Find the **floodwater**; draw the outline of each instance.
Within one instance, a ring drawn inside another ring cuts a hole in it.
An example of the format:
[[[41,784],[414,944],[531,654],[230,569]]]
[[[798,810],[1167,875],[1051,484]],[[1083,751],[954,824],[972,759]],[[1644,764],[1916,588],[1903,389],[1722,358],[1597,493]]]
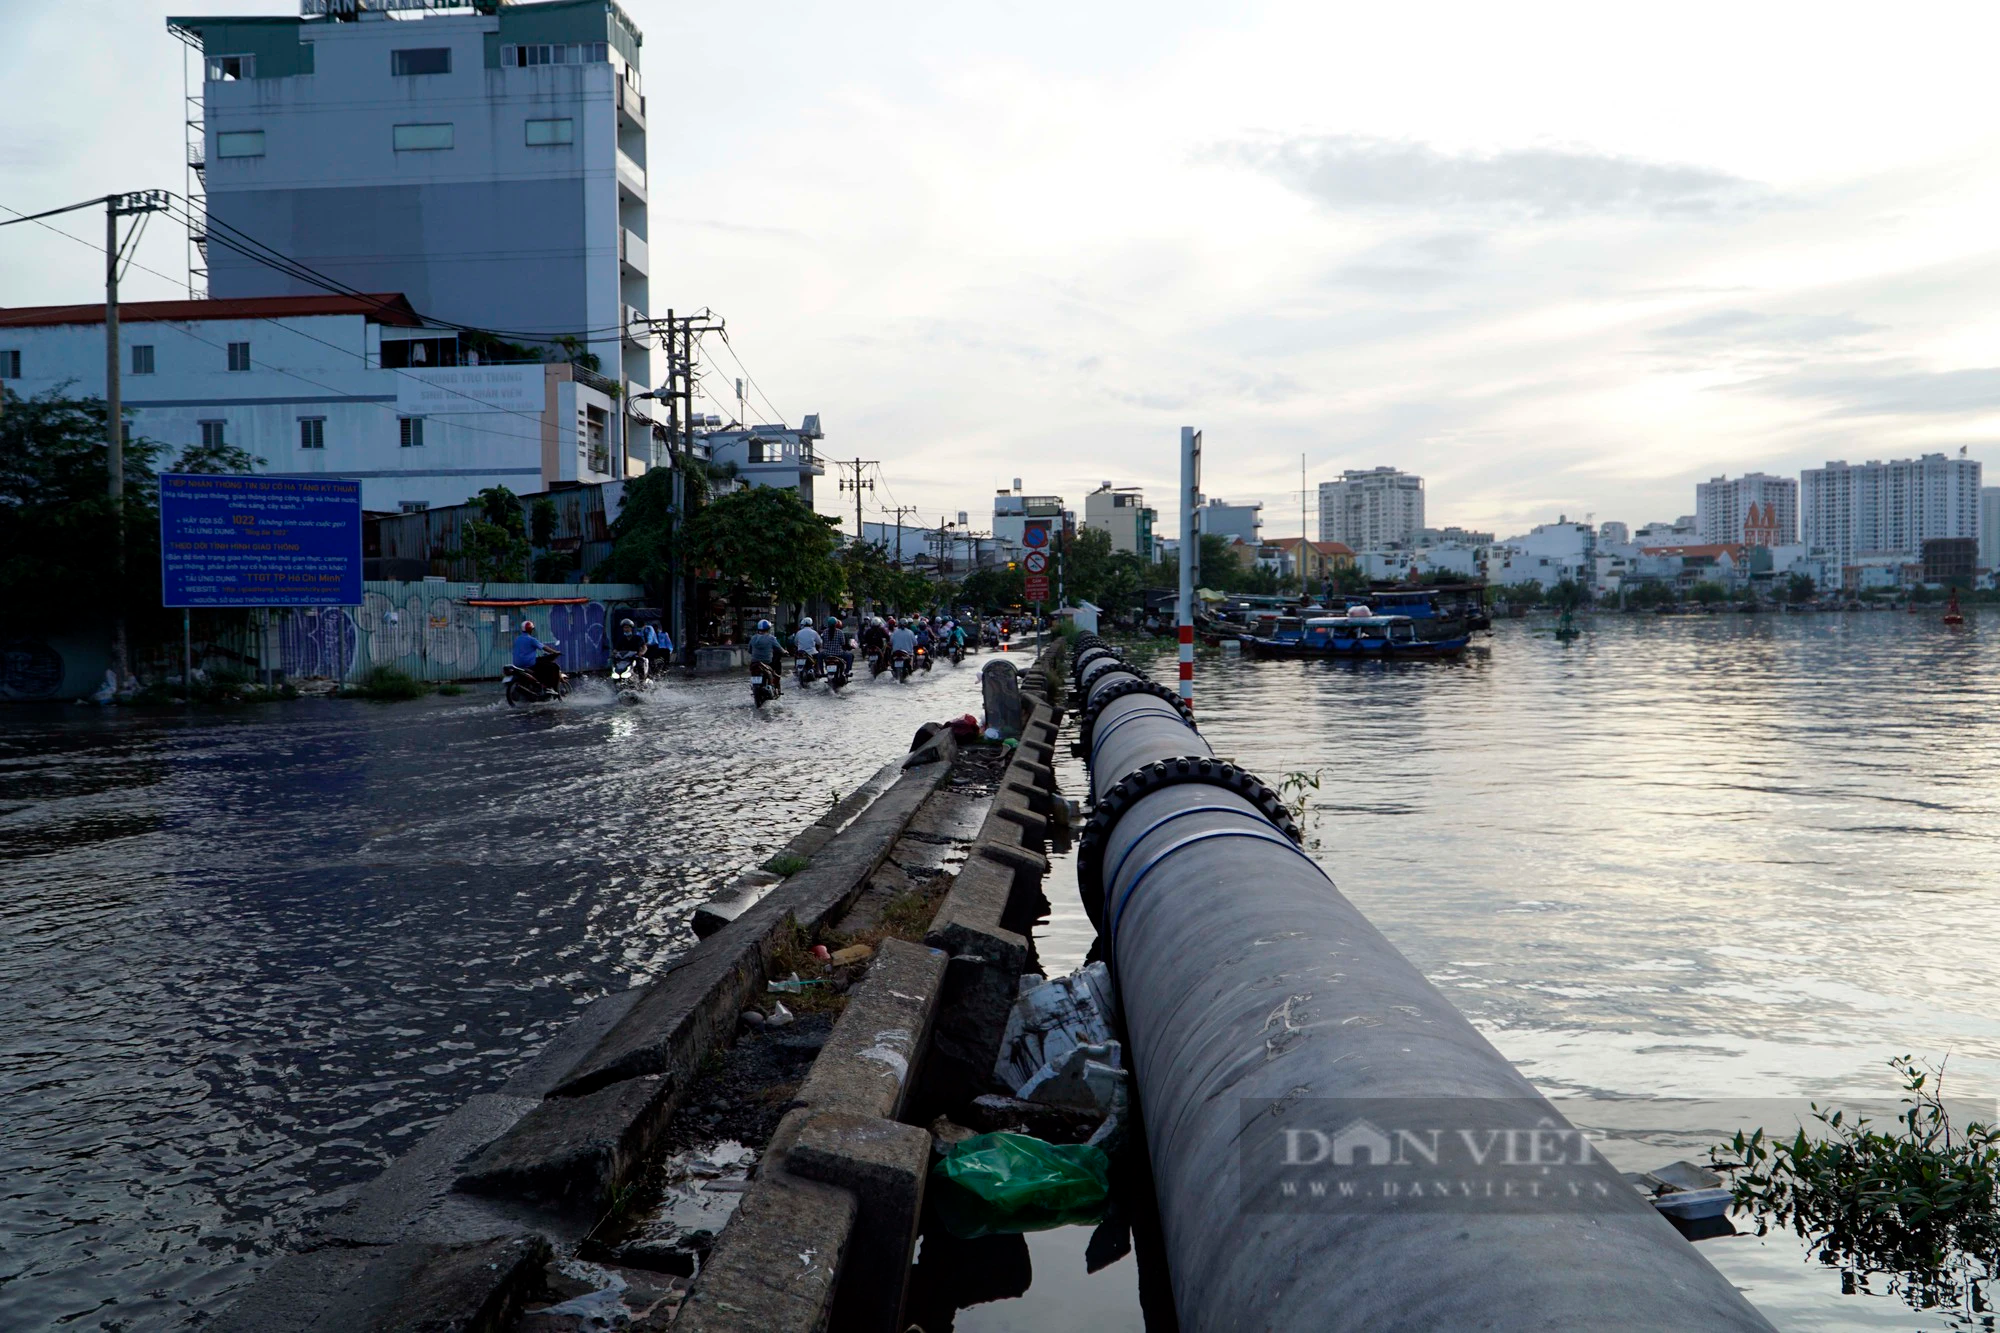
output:
[[[390,705],[311,700],[222,711],[105,714],[81,708],[0,710],[0,1329],[173,1329],[225,1305],[304,1218],[339,1203],[470,1095],[493,1090],[589,999],[645,981],[692,941],[685,919],[715,880],[766,855],[905,748],[921,722],[978,710],[978,656],[902,685],[864,679],[836,698],[822,687],[753,711],[744,677],[664,684],[641,706],[620,705],[590,683],[563,706],[510,711],[492,692]]]
[[[1288,773],[1318,774],[1309,830],[1335,883],[1544,1091],[1580,1123],[1635,1122],[1726,1131],[1817,1102],[1897,1098],[1890,1057],[1950,1058],[1950,1092],[1992,1105],[2000,1086],[2000,621],[1948,631],[1932,613],[1804,616],[1597,617],[1567,646],[1535,622],[1503,622],[1464,662],[1356,665],[1205,658],[1197,669],[1197,718],[1210,745],[1275,786]],[[1796,1239],[1742,1236],[1700,1242],[1701,1250],[1780,1327],[1802,1330],[1954,1328],[1943,1314],[1918,1314],[1894,1296],[1841,1296],[1838,1271],[1808,1260]],[[1702,1135],[1663,1133],[1606,1149],[1627,1170],[1704,1157]],[[1649,1120],[1631,1099],[1689,1099]],[[1149,669],[1172,679],[1166,645]]]

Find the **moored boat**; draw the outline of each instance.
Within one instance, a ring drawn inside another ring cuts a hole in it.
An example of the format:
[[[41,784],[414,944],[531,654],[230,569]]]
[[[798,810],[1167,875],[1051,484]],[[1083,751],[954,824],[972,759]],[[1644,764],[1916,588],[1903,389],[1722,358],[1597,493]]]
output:
[[[1296,637],[1256,636],[1245,640],[1246,647],[1257,657],[1361,659],[1372,658],[1450,658],[1463,653],[1470,639],[1466,632],[1439,638],[1422,638],[1412,617],[1401,615],[1373,615],[1361,606],[1359,614],[1308,618]]]

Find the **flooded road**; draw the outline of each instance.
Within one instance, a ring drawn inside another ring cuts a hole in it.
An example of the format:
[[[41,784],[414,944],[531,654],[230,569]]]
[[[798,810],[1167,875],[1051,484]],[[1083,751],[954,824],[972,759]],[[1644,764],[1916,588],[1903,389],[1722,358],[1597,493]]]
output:
[[[903,686],[862,680],[838,698],[820,688],[754,712],[742,677],[669,684],[635,708],[588,684],[562,708],[509,710],[491,693],[392,705],[317,700],[190,715],[25,709],[0,714],[0,1328],[169,1329],[225,1304],[305,1216],[336,1205],[471,1094],[492,1090],[590,998],[644,981],[692,941],[684,921],[715,880],[766,855],[905,748],[921,722],[978,710],[977,656]]]

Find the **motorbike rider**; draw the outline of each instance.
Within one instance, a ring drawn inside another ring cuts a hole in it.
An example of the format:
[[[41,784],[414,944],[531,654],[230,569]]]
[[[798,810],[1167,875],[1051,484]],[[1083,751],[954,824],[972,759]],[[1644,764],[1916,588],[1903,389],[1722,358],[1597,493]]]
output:
[[[869,616],[864,623],[859,636],[859,645],[862,652],[873,658],[879,656],[887,647],[888,633],[879,617]]]
[[[839,616],[829,616],[825,622],[825,633],[821,650],[823,657],[840,659],[848,675],[852,675],[854,655],[850,640],[844,629],[844,623]]]
[[[752,672],[764,674],[774,695],[782,693],[782,674],[777,667],[776,660],[782,646],[773,631],[769,619],[761,619],[748,643],[752,659]]]
[[[520,631],[514,641],[511,656],[512,665],[519,670],[529,673],[545,691],[553,694],[560,688],[561,670],[555,654],[555,645],[542,643],[535,635],[535,624],[530,620],[523,620]],[[543,655],[546,648],[549,655]]]
[[[640,660],[654,668],[662,668],[670,665],[674,647],[670,635],[661,627],[649,621],[644,627],[642,656]]]
[[[895,625],[890,634],[890,645],[891,653],[902,653],[908,656],[914,665],[914,658],[917,647],[917,635],[906,625]]]

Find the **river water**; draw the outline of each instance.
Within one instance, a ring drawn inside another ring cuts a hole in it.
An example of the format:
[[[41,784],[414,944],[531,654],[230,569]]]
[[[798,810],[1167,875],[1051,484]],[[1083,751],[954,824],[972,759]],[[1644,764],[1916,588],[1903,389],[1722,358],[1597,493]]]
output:
[[[185,716],[30,708],[0,713],[0,1329],[172,1329],[225,1304],[304,1217],[339,1202],[470,1095],[493,1089],[591,998],[644,981],[692,941],[684,922],[716,877],[762,858],[906,747],[922,721],[978,710],[977,656],[903,686],[863,680],[839,698],[820,688],[753,711],[744,678],[665,684],[642,707],[615,705],[599,684],[555,708],[510,711],[492,693],[391,705],[315,700]]]
[[[405,705],[299,704],[192,721],[0,713],[0,840],[8,866],[0,927],[0,1328],[170,1326],[242,1284],[289,1226],[376,1171],[466,1095],[493,1087],[582,1001],[648,976],[687,942],[681,922],[711,875],[757,858],[903,746],[919,720],[976,708],[971,662],[904,690],[862,684],[852,699],[792,699],[766,717],[742,707],[740,681],[676,686],[657,707],[516,714],[474,699]],[[1268,780],[1317,772],[1310,825],[1338,885],[1539,1085],[1571,1111],[1686,1098],[1715,1133],[1806,1101],[1893,1095],[1889,1056],[1950,1057],[1955,1091],[1992,1098],[2000,1071],[2000,624],[1949,633],[1928,616],[1600,617],[1567,646],[1533,622],[1505,622],[1462,663],[1356,666],[1202,659],[1198,712],[1212,746]],[[1789,1238],[1703,1240],[1700,1250],[1787,1330],[1950,1328],[1890,1296],[1849,1296]],[[1054,1237],[1037,1253],[1036,1304],[962,1311],[961,1328],[1057,1328],[1087,1304],[1092,1328],[1136,1327],[1136,1304],[1102,1292],[1132,1280],[1129,1259],[1078,1289]],[[1090,935],[1059,865],[1040,953],[1054,972],[1079,962]],[[1620,1144],[1634,1169],[1700,1155],[1694,1135]],[[1149,664],[1171,680],[1169,647]]]

